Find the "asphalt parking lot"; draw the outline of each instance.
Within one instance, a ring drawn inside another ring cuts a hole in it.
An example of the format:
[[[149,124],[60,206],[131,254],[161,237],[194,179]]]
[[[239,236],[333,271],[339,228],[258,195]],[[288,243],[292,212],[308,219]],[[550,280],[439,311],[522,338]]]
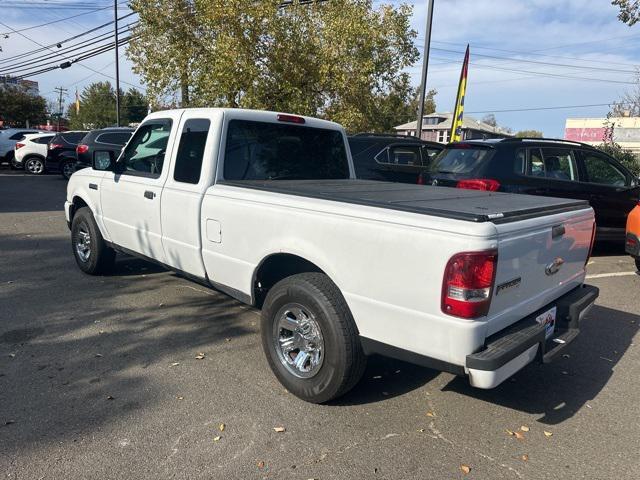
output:
[[[347,396],[328,406],[308,405],[284,391],[269,370],[261,350],[258,329],[259,312],[148,263],[120,256],[114,273],[104,277],[87,277],[77,269],[70,251],[69,236],[62,210],[66,183],[59,175],[36,177],[13,172],[0,168],[0,476],[19,479],[253,479],[582,479],[635,478],[640,468],[638,453],[640,420],[639,341],[640,281],[631,259],[612,248],[599,248],[589,267],[589,282],[601,288],[601,296],[583,324],[582,333],[563,358],[548,366],[531,365],[495,390],[472,390],[465,379],[383,358],[373,358],[361,383]],[[462,473],[461,464],[470,467],[469,474]]]

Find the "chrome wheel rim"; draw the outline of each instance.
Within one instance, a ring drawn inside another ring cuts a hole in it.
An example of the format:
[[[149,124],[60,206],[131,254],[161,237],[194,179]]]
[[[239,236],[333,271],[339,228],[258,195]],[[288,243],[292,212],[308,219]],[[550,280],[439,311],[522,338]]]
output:
[[[35,174],[41,174],[44,168],[44,164],[39,160],[30,160],[27,165],[27,168],[29,172]]]
[[[75,171],[74,167],[71,163],[67,162],[63,164],[63,174],[66,178],[70,178],[70,177]]]
[[[90,234],[87,227],[84,224],[79,227],[76,239],[75,245],[76,253],[83,263],[89,260],[91,253],[91,239]]]
[[[324,360],[324,342],[320,326],[313,315],[303,306],[299,304],[288,304],[281,308],[277,315],[277,320],[274,324],[273,335],[273,343],[279,359],[288,372],[299,378],[311,378],[319,372]]]

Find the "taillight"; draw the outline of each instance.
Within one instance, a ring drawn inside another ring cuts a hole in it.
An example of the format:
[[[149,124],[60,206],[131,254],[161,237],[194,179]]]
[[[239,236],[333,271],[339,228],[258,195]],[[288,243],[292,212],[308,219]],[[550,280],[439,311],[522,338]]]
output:
[[[23,143],[16,143],[15,146],[15,150],[19,150],[18,149],[23,147],[26,145]]]
[[[278,114],[277,116],[277,120],[283,122],[293,123],[298,124],[305,124],[305,119],[302,117],[293,115],[283,114]]]
[[[76,153],[79,154],[83,154],[87,152],[89,148],[89,146],[88,145],[80,144],[76,147]]]
[[[585,263],[585,269],[592,255],[593,250],[595,242],[596,229],[596,225],[595,220],[592,226],[592,229],[590,245],[587,257]]]
[[[65,146],[61,144],[50,143],[48,148],[50,149],[48,150],[53,150],[57,148],[62,148]]]
[[[448,261],[444,275],[442,291],[441,308],[444,313],[461,318],[472,319],[488,315],[496,272],[498,255],[497,250],[479,252],[465,252],[456,254]]]
[[[457,188],[477,190],[492,191],[496,191],[500,188],[500,184],[497,180],[491,179],[467,179],[458,181],[456,186]]]

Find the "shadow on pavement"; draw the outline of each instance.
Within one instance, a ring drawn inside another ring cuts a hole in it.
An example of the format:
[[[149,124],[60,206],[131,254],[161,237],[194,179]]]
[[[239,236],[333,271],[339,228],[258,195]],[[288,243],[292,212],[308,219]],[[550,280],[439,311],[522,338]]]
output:
[[[548,365],[530,364],[512,378],[493,390],[482,390],[471,387],[466,378],[455,378],[444,388],[470,397],[528,413],[543,415],[538,421],[545,424],[558,424],[570,418],[589,401],[595,398],[611,378],[615,367],[631,344],[640,324],[640,316],[596,305],[581,324],[581,334],[567,349],[568,358],[565,356]]]

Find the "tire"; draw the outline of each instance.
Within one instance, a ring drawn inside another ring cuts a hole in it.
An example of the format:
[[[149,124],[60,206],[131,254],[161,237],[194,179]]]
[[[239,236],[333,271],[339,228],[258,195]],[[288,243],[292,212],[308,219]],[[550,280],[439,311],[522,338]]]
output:
[[[78,267],[86,274],[97,275],[108,272],[113,266],[115,259],[115,251],[111,248],[107,246],[96,223],[91,211],[88,207],[83,207],[78,210],[73,218],[71,231],[72,249]]]
[[[271,288],[264,302],[261,319],[261,335],[263,348],[272,372],[287,390],[301,399],[313,403],[324,403],[344,395],[358,383],[366,366],[366,359],[360,343],[358,331],[350,311],[339,289],[326,275],[319,273],[302,273],[285,278]],[[303,352],[305,356],[299,357]]]
[[[27,157],[24,162],[24,168],[26,172],[31,174],[38,175],[42,175],[45,170],[45,164],[44,160],[38,157]]]
[[[71,176],[75,171],[75,167],[73,162],[68,160],[64,161],[60,167],[60,171],[63,177],[67,180],[69,180]]]

